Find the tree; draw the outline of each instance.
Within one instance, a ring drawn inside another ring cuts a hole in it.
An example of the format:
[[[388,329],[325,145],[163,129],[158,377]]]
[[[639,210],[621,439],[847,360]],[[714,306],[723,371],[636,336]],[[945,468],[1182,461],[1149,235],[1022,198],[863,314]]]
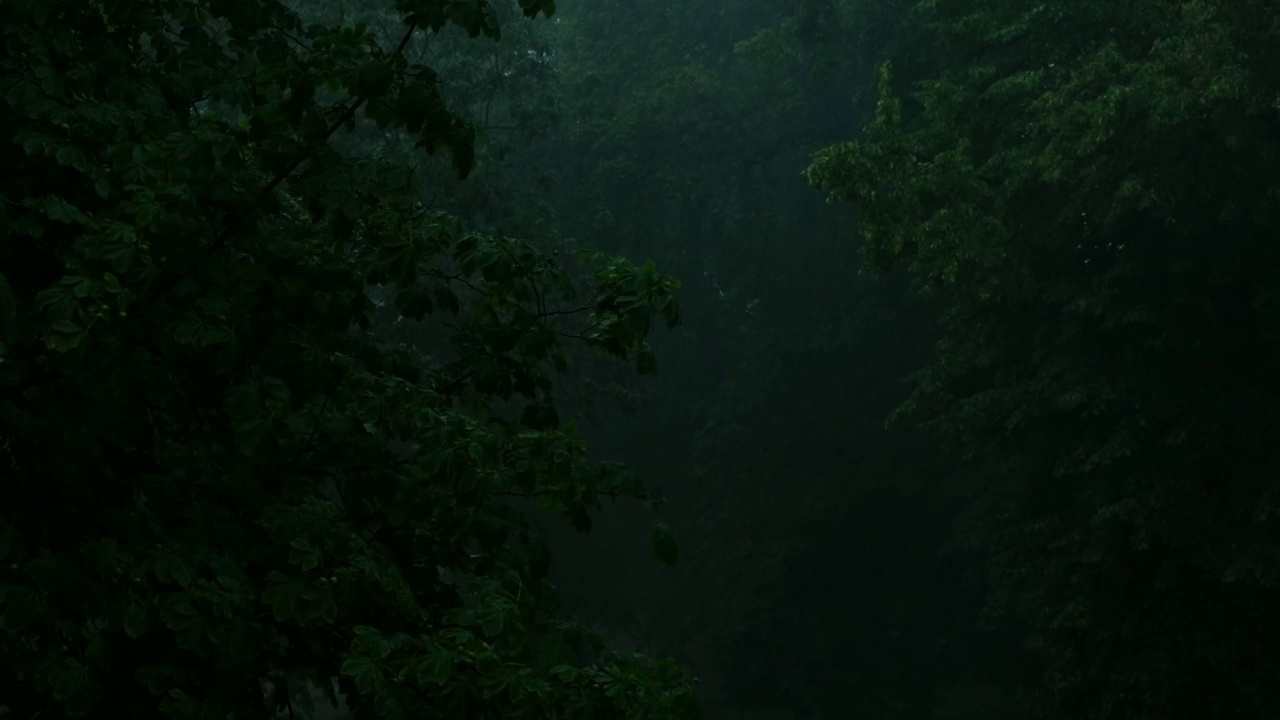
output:
[[[1272,238],[1280,218],[1276,99],[1279,17],[1273,3],[1217,1],[1045,4],[950,1],[919,3],[914,16],[921,46],[939,52],[933,67],[907,79],[915,89],[901,101],[885,65],[875,119],[861,139],[833,146],[816,155],[808,176],[834,200],[857,203],[871,270],[904,269],[948,310],[944,340],[900,416],[918,419],[964,450],[1001,465],[1020,498],[984,538],[1003,590],[994,599],[1017,610],[1042,661],[1046,717],[1085,718],[1258,717],[1280,713],[1280,700],[1264,691],[1278,661],[1276,625],[1267,618],[1279,592],[1276,427],[1276,248]]]
[[[651,362],[645,339],[655,321],[678,322],[673,278],[605,255],[587,258],[594,287],[580,300],[565,267],[526,241],[474,232],[443,211],[424,208],[425,189],[405,163],[344,152],[336,139],[363,117],[431,152],[445,152],[462,176],[474,166],[474,130],[443,99],[436,69],[410,60],[410,48],[449,25],[495,39],[501,30],[489,2],[398,1],[402,33],[393,47],[378,41],[364,24],[305,23],[277,1],[102,1],[5,4],[0,10],[5,180],[0,186],[0,670],[0,696],[14,717],[259,717],[295,710],[292,689],[306,682],[335,697],[331,677],[355,717],[697,717],[691,679],[671,662],[606,652],[600,642],[557,615],[546,554],[507,500],[531,496],[585,530],[601,496],[630,493],[660,503],[624,468],[588,462],[583,443],[555,411],[554,376],[567,368],[562,349],[572,337],[612,356]],[[427,359],[378,332],[374,288],[386,288],[397,315],[411,321],[442,314],[452,342]],[[659,522],[654,542],[664,561],[675,561],[674,541]],[[520,0],[524,16],[551,15],[552,0]]]

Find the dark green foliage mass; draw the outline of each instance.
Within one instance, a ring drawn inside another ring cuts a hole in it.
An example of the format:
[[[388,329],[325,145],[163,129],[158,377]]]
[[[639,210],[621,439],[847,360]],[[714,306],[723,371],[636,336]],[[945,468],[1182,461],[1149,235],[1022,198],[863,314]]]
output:
[[[1280,460],[1277,456],[1278,266],[1276,234],[1280,226],[1280,8],[1263,0],[1042,4],[954,0],[919,4],[909,32],[934,56],[899,83],[884,66],[879,104],[863,138],[819,152],[808,176],[835,199],[858,204],[868,267],[882,271],[900,267],[946,308],[944,340],[901,413],[922,421],[969,454],[990,460],[1019,491],[1009,513],[990,522],[981,541],[996,563],[997,603],[1027,624],[1029,643],[1044,664],[1039,691],[1047,718],[1273,717],[1280,709],[1273,682],[1280,657],[1280,628],[1271,617],[1280,593]]]
[[[527,241],[475,231],[434,201],[402,156],[346,152],[343,134],[367,123],[417,149],[447,155],[459,176],[474,169],[475,126],[444,99],[445,77],[414,50],[451,28],[497,38],[500,17],[490,3],[401,0],[385,11],[399,22],[397,35],[324,17],[306,22],[274,0],[10,2],[0,6],[0,136],[0,591],[0,700],[12,717],[246,718],[293,714],[300,682],[341,694],[354,717],[695,718],[691,681],[674,663],[603,651],[598,641],[557,614],[545,551],[507,501],[531,496],[585,530],[601,496],[625,494],[656,498],[620,467],[590,463],[572,424],[558,417],[552,391],[575,342],[653,369],[646,337],[656,322],[678,323],[674,280],[654,268],[595,254],[572,268]],[[431,348],[394,342],[383,324],[435,319]],[[551,0],[520,0],[523,16],[552,15]],[[675,560],[670,532],[660,525],[653,536],[660,556]]]

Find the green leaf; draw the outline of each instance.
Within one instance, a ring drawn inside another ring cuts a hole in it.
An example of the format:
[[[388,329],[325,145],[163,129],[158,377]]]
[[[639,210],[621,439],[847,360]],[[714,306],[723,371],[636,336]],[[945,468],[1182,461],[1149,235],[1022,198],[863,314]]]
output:
[[[354,682],[359,692],[363,694],[368,694],[373,692],[383,684],[384,676],[381,667],[371,658],[365,655],[360,654],[350,656],[344,661],[340,669],[340,673]]]
[[[432,683],[438,685],[443,685],[449,678],[453,664],[453,656],[442,648],[436,647],[422,656],[415,659],[411,665],[411,669],[417,682],[424,684]]]
[[[433,310],[433,305],[430,290],[421,283],[415,283],[396,294],[394,301],[397,309],[404,317],[417,321],[420,321]]]
[[[66,702],[74,696],[86,693],[89,688],[89,676],[88,669],[82,664],[73,658],[64,658],[50,674],[50,684],[54,698],[62,702]]]
[[[131,602],[125,612],[123,620],[123,628],[128,636],[135,639],[142,637],[146,632],[149,622],[148,614],[145,607],[138,603]]]
[[[39,595],[34,589],[19,585],[12,585],[2,591],[0,597],[4,600],[3,611],[0,615],[0,627],[16,635],[28,629],[42,614],[42,603]]]
[[[169,555],[167,559],[168,572],[170,576],[176,584],[185,589],[189,587],[193,579],[193,571],[183,559],[176,555]]]
[[[314,612],[324,623],[331,625],[336,622],[339,612],[337,604],[332,591],[326,590],[318,599]]]
[[[476,618],[479,622],[484,633],[491,638],[497,637],[507,625],[509,617],[514,609],[509,600],[501,596],[492,596],[476,613]]]
[[[550,668],[550,673],[558,679],[565,683],[572,683],[576,681],[580,672],[577,668],[569,665],[558,665]]]
[[[510,675],[506,673],[491,673],[483,676],[481,681],[482,693],[482,697],[489,699],[497,696],[503,693],[512,685],[514,678]]]
[[[168,716],[181,720],[194,720],[202,716],[200,703],[181,690],[175,688],[169,690],[159,704],[159,709]]]
[[[52,323],[51,328],[55,334],[48,336],[45,341],[49,347],[59,352],[67,352],[78,347],[85,334],[83,328],[67,320],[59,320]]]
[[[296,538],[291,541],[290,562],[298,566],[304,571],[308,572],[316,568],[319,564],[321,560],[321,556],[318,550],[312,546],[304,538]]]
[[[32,208],[44,213],[48,217],[53,220],[69,224],[80,224],[87,225],[90,221],[88,217],[77,208],[61,198],[50,195],[42,199],[28,202]]]
[[[222,324],[215,325],[203,325],[195,338],[195,344],[199,347],[209,347],[224,344],[234,339],[234,334],[230,327]]]
[[[104,287],[110,292],[114,294],[119,294],[123,292],[123,288],[118,278],[114,274],[107,272],[103,274]]]

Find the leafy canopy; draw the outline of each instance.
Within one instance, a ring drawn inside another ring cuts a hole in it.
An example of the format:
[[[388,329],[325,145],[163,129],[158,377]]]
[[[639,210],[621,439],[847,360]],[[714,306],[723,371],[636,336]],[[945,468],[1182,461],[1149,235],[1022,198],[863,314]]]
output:
[[[360,117],[449,158],[461,176],[473,168],[473,129],[444,103],[438,73],[406,52],[449,24],[497,39],[500,29],[490,3],[397,0],[404,35],[386,47],[362,25],[305,24],[275,0],[56,1],[0,5],[3,181],[0,185],[0,657],[4,702],[15,717],[263,717],[295,708],[300,682],[332,692],[331,677],[355,717],[692,717],[698,714],[690,679],[670,662],[604,652],[598,641],[557,616],[546,554],[508,501],[531,496],[585,530],[602,495],[650,495],[626,469],[588,462],[583,443],[555,411],[553,378],[568,367],[562,343],[583,342],[653,370],[646,337],[656,320],[677,324],[676,282],[656,269],[602,256],[585,258],[594,281],[582,298],[563,265],[526,241],[472,232],[447,213],[423,208],[424,191],[407,165],[341,153],[335,140]],[[407,322],[434,318],[440,338],[429,354],[390,341],[378,318],[390,309]],[[657,525],[654,548],[670,562],[677,554],[668,530]],[[552,0],[519,0],[524,16],[551,15]]]
[[[947,309],[944,340],[902,411],[999,469],[1018,491],[1015,510],[985,538],[996,559],[998,599],[1018,608],[1047,667],[1043,685],[1051,717],[1129,718],[1258,717],[1278,712],[1275,698],[1258,695],[1276,661],[1277,634],[1267,619],[1280,587],[1277,553],[1276,362],[1279,358],[1275,230],[1280,224],[1278,41],[1280,20],[1275,4],[1261,0],[1054,4],[943,0],[915,4],[909,25],[918,46],[937,53],[933,66],[907,78],[911,93],[896,92],[886,64],[874,120],[857,140],[828,147],[815,156],[808,178],[835,200],[857,203],[870,269],[903,268]]]

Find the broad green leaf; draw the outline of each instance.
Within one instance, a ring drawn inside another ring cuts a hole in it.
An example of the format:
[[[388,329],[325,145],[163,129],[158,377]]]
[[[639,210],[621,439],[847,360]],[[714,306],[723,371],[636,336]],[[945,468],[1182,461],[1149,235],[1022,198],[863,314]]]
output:
[[[453,664],[453,659],[451,654],[441,648],[436,647],[425,654],[415,659],[410,666],[418,683],[442,685],[448,681]]]
[[[371,693],[380,687],[383,682],[383,672],[380,666],[370,657],[363,655],[352,655],[343,662],[340,671],[342,675],[351,679],[361,693]]]
[[[65,658],[56,665],[49,678],[53,697],[57,700],[65,702],[77,695],[86,694],[89,690],[90,676],[87,668],[75,659]]]
[[[140,604],[132,601],[125,610],[123,621],[123,628],[130,637],[136,639],[145,634],[148,624],[148,615],[145,607]]]
[[[11,633],[20,633],[24,631],[39,618],[42,612],[42,602],[38,593],[33,589],[19,585],[12,585],[0,589],[4,602],[3,608],[0,612],[0,626]]]

